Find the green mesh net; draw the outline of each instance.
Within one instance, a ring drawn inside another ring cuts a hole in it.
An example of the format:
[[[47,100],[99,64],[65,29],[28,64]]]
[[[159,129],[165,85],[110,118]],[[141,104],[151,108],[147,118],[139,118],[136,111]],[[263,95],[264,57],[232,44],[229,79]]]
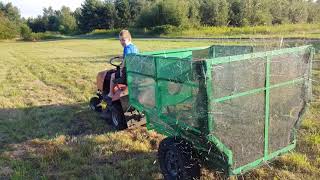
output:
[[[248,46],[212,46],[208,47],[150,52],[127,56],[126,61],[130,103],[137,109],[145,113],[147,117],[147,127],[166,135],[181,136],[194,143],[195,148],[204,150],[208,154],[217,152],[210,152],[209,144],[213,145],[223,153],[227,158],[226,162],[229,166],[229,174],[237,174],[257,166],[265,161],[294,148],[296,143],[296,132],[310,96],[311,61],[313,56],[313,48],[309,46],[270,50],[267,51],[263,48]]]

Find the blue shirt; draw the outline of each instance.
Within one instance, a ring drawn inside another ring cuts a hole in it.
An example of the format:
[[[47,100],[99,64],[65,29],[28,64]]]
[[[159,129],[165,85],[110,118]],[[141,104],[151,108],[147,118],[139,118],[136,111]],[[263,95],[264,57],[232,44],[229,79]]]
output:
[[[130,44],[126,46],[125,45],[123,52],[123,56],[125,59],[126,55],[131,54],[135,54],[139,53],[139,51],[135,45],[134,44]]]

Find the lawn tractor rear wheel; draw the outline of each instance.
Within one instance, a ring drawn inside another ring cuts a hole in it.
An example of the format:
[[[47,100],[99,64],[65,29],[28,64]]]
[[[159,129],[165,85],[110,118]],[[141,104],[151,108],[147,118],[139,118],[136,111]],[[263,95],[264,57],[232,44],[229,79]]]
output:
[[[111,120],[113,127],[117,130],[123,130],[128,128],[125,116],[121,105],[120,101],[115,101],[114,103],[113,101],[111,112]]]
[[[97,97],[93,97],[90,99],[90,103],[89,105],[91,109],[97,112],[102,112],[102,107],[100,106],[101,100]]]
[[[192,146],[180,139],[172,137],[168,137],[161,142],[159,146],[158,152],[158,156],[161,170],[163,175],[166,180],[170,180],[175,179],[173,180],[186,179],[191,180],[200,178],[200,167],[198,159],[196,159],[192,151]]]

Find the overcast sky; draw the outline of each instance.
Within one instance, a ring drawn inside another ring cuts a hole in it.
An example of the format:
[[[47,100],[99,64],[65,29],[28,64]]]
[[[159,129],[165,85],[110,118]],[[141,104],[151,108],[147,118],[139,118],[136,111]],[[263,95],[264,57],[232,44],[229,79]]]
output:
[[[22,17],[35,17],[42,14],[42,9],[45,7],[53,6],[51,7],[55,10],[60,9],[63,5],[67,6],[71,8],[71,10],[75,10],[76,8],[81,6],[81,3],[85,0],[0,0],[1,1],[5,3],[12,2],[13,5],[19,8],[20,12]]]

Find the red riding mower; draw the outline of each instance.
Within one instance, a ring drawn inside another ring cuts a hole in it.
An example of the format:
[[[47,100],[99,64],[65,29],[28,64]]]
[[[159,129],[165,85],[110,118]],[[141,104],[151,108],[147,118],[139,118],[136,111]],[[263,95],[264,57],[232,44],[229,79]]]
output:
[[[102,114],[102,118],[112,125],[116,130],[121,130],[126,129],[135,125],[138,124],[140,125],[145,124],[142,120],[145,119],[143,114],[136,110],[129,104],[128,93],[128,89],[126,83],[126,76],[124,72],[123,75],[124,79],[120,77],[121,66],[123,61],[121,57],[114,57],[109,60],[110,64],[116,67],[115,69],[99,72],[97,76],[97,91],[96,95],[90,99],[90,108],[95,111]],[[111,107],[108,107],[107,103],[104,97],[107,96],[110,90],[111,73],[115,73],[114,85],[112,89],[114,95],[112,99],[112,103]]]

